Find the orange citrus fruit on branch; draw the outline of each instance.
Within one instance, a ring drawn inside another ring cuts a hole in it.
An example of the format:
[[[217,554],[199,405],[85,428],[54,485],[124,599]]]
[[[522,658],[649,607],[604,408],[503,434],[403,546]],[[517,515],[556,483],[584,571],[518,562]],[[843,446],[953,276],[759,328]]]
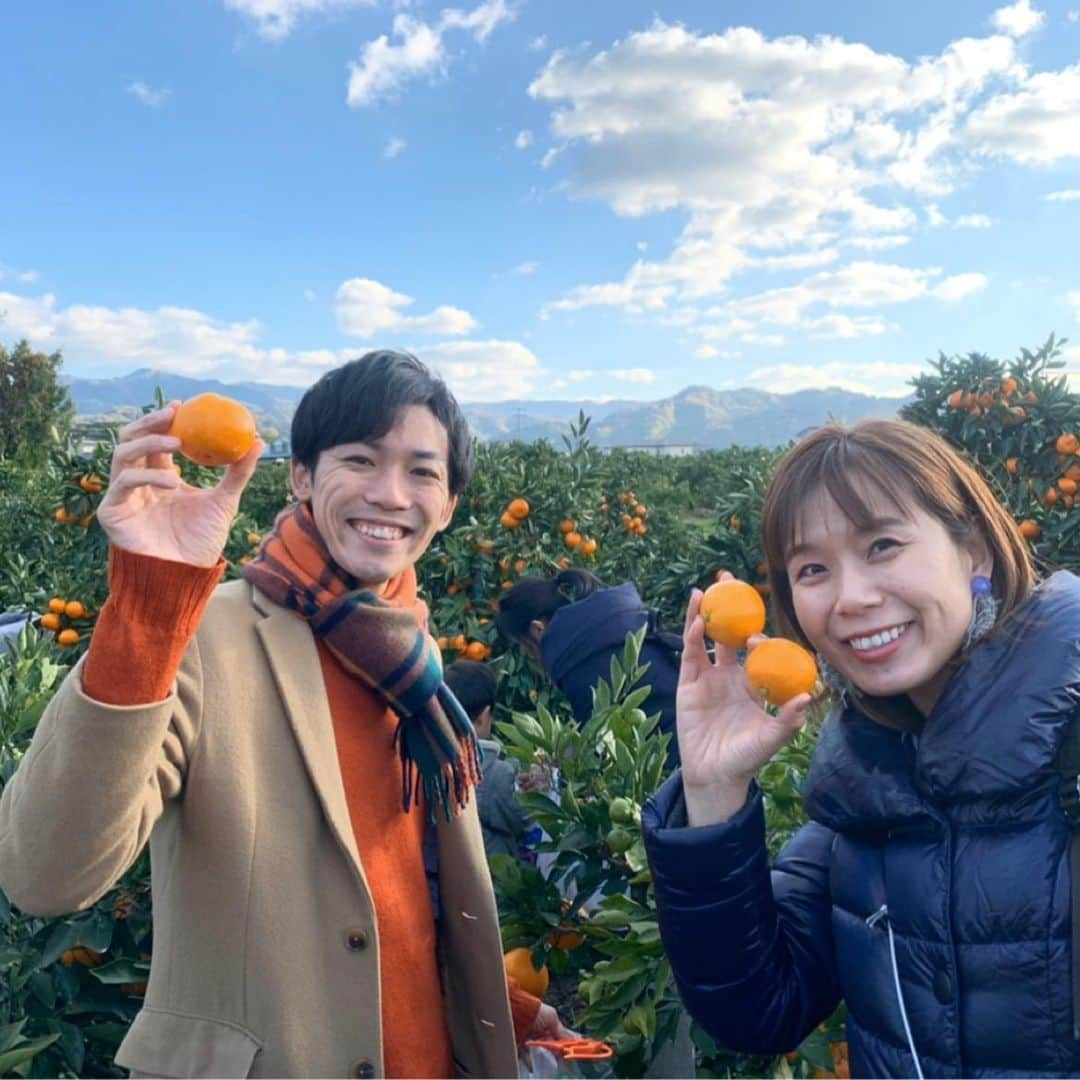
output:
[[[504,967],[507,975],[513,978],[522,989],[536,997],[542,998],[548,987],[550,979],[546,964],[538,970],[532,964],[532,950],[526,947],[518,947],[504,954]]]
[[[169,433],[181,440],[180,452],[193,461],[203,466],[220,466],[233,464],[243,458],[252,447],[257,433],[254,419],[248,409],[237,401],[208,391],[181,404],[175,415]]]
[[[705,634],[713,640],[727,647],[736,649],[745,647],[748,638],[763,631],[766,619],[766,609],[762,596],[750,585],[735,578],[714,583],[706,590],[701,600],[700,611],[705,624]]]
[[[528,517],[530,513],[530,507],[528,501],[519,497],[512,500],[507,507],[507,513],[520,521]]]
[[[798,695],[812,692],[818,678],[816,663],[812,655],[796,642],[781,638],[773,638],[760,644],[750,652],[746,662],[746,674],[754,693],[765,697],[773,706],[781,706]]]

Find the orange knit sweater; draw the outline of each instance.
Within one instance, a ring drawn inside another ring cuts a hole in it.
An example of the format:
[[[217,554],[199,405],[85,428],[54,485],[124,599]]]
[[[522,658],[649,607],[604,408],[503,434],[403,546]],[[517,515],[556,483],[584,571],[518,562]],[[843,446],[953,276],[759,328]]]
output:
[[[417,805],[406,815],[401,806],[400,763],[392,742],[398,720],[369,689],[350,676],[321,643],[319,652],[354,836],[375,907],[379,938],[384,1063],[387,1077],[444,1077],[454,1073],[436,958],[436,931],[423,864],[424,812]],[[99,615],[83,674],[83,688],[89,697],[109,704],[128,705],[159,701],[169,695],[183,656],[222,572],[222,564],[206,570],[113,549],[110,556],[110,596]],[[419,626],[426,620],[426,606],[417,598],[415,573],[410,569],[389,584],[382,597],[395,605],[415,609]],[[516,1037],[520,1041],[535,1019],[541,1003],[510,982],[510,996]],[[139,665],[130,664],[131,655],[140,657]]]

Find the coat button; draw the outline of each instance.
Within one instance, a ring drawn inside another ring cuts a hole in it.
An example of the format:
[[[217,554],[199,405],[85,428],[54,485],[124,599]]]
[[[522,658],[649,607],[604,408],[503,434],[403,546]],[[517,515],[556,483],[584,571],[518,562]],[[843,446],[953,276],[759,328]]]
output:
[[[372,1080],[375,1076],[375,1067],[369,1060],[363,1060],[353,1064],[350,1075],[358,1080]]]
[[[352,951],[362,951],[368,946],[368,935],[363,930],[357,929],[352,929],[346,932],[345,939],[347,948]]]
[[[951,980],[948,974],[943,970],[938,970],[934,976],[932,985],[934,994],[938,1001],[944,1005],[951,1003],[953,999],[953,989]]]

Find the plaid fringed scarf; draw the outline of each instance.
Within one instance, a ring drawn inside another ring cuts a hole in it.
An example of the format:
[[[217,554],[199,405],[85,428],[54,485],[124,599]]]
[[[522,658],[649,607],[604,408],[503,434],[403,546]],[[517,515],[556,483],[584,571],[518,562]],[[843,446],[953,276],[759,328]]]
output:
[[[345,669],[377,693],[400,718],[395,738],[403,768],[403,807],[408,813],[415,793],[418,772],[430,821],[436,821],[436,807],[441,805],[448,821],[455,809],[464,808],[481,772],[473,723],[442,679],[441,665],[427,634],[417,627],[414,612],[384,602],[333,561],[319,533],[307,503],[282,511],[256,558],[244,568],[244,577],[276,603],[304,617]]]

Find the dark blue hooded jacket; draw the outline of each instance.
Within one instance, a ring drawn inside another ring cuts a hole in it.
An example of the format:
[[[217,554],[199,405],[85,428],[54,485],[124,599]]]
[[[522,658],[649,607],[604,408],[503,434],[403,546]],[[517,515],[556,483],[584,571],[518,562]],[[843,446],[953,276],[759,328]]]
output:
[[[1080,1075],[1080,1043],[1073,1038],[1069,861],[1070,831],[1061,807],[1054,758],[1071,723],[1080,716],[1080,579],[1059,572],[1040,588],[1005,629],[977,647],[949,682],[918,736],[885,728],[849,708],[824,724],[803,794],[809,821],[768,868],[761,792],[753,785],[748,803],[730,822],[688,830],[679,773],[646,805],[643,821],[665,945],[688,1010],[723,1046],[764,1053],[791,1050],[844,998],[852,1076],[917,1076],[913,1047],[926,1077]]]
[[[613,655],[621,657],[627,633],[638,630],[648,622],[649,615],[632,581],[617,586],[598,590],[557,610],[550,620],[541,640],[542,663],[549,678],[569,700],[576,720],[582,725],[591,717],[593,689],[600,679],[610,680],[610,660]],[[669,747],[669,762],[677,764],[677,747],[675,737],[675,698],[680,660],[672,649],[656,638],[646,637],[639,660],[650,665],[642,683],[651,686],[651,694],[642,707],[647,714],[660,713],[659,729],[673,735]]]

